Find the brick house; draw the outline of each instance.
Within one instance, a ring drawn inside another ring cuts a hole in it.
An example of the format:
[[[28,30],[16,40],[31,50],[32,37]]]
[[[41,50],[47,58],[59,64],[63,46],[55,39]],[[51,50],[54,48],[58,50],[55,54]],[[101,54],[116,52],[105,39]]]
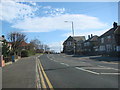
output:
[[[115,35],[114,33],[118,26],[117,27],[117,23],[114,22],[113,27],[114,28],[112,28],[103,34],[99,37],[99,54],[106,55],[111,55],[115,54],[116,50],[117,42],[116,44]],[[114,52],[114,53],[113,54],[113,52]]]
[[[96,55],[98,52],[98,36],[96,35],[93,36],[91,33],[91,36],[89,35],[87,40],[82,43],[82,54],[92,55]]]
[[[64,41],[63,46],[63,53],[72,54],[75,52],[75,53],[79,53],[80,49],[80,42],[81,44],[84,40],[85,42],[85,36],[73,36],[75,37],[70,36]],[[74,50],[75,50],[75,51],[74,52]]]

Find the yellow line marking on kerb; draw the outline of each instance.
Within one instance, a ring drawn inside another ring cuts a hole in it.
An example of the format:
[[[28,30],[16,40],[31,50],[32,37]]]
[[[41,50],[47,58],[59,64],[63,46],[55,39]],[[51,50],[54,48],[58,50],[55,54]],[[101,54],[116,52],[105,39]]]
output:
[[[40,66],[44,76],[48,85],[50,89],[50,90],[54,90],[52,85],[47,76],[44,70],[40,61],[39,59]]]

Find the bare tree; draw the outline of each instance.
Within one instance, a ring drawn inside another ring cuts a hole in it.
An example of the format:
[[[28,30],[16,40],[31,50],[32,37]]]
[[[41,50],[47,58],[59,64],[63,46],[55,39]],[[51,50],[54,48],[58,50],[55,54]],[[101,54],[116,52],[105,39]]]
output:
[[[44,49],[45,51],[49,51],[50,49],[48,45],[44,45]]]
[[[22,43],[23,42],[27,40],[26,35],[22,33],[18,32],[12,32],[8,34],[8,39],[12,44],[12,51],[15,55],[19,53],[17,52],[20,52],[20,46]]]
[[[43,49],[43,45],[40,40],[36,39],[32,40],[29,42],[34,45],[35,49]]]

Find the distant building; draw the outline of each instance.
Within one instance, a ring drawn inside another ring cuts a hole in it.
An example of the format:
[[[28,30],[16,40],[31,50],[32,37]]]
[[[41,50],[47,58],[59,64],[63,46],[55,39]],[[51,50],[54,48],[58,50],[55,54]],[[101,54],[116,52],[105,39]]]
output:
[[[96,35],[93,36],[91,33],[91,37],[89,34],[88,38],[89,37],[87,40],[82,43],[83,44],[82,47],[83,50],[82,51],[83,54],[92,55],[96,55],[98,52],[98,36]]]
[[[77,53],[79,53],[80,49],[79,44],[80,46],[80,42],[81,44],[84,40],[85,42],[85,36],[73,36],[75,37],[70,36],[64,41],[63,46],[63,52],[69,54],[74,54],[74,52]]]
[[[18,47],[22,50],[28,50],[29,48],[29,43],[27,43],[24,41],[22,41],[20,46]]]
[[[117,54],[115,52],[117,51],[116,47],[117,49],[117,45],[115,37],[115,33],[114,33],[117,28],[118,27],[116,22],[114,22],[113,27],[114,28],[112,28],[103,34],[99,37],[99,53],[103,55],[112,55]]]
[[[36,49],[36,53],[44,53],[44,49]]]

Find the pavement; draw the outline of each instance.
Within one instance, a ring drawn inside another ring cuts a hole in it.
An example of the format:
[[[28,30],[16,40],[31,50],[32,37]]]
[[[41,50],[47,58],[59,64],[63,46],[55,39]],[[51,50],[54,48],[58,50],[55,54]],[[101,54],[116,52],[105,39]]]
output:
[[[20,59],[16,62],[8,65],[2,68],[2,86],[3,90],[5,88],[35,88],[36,86],[36,71],[35,73],[36,67],[35,68],[36,64],[35,59],[36,58],[35,56],[31,56],[31,57],[22,58]]]

